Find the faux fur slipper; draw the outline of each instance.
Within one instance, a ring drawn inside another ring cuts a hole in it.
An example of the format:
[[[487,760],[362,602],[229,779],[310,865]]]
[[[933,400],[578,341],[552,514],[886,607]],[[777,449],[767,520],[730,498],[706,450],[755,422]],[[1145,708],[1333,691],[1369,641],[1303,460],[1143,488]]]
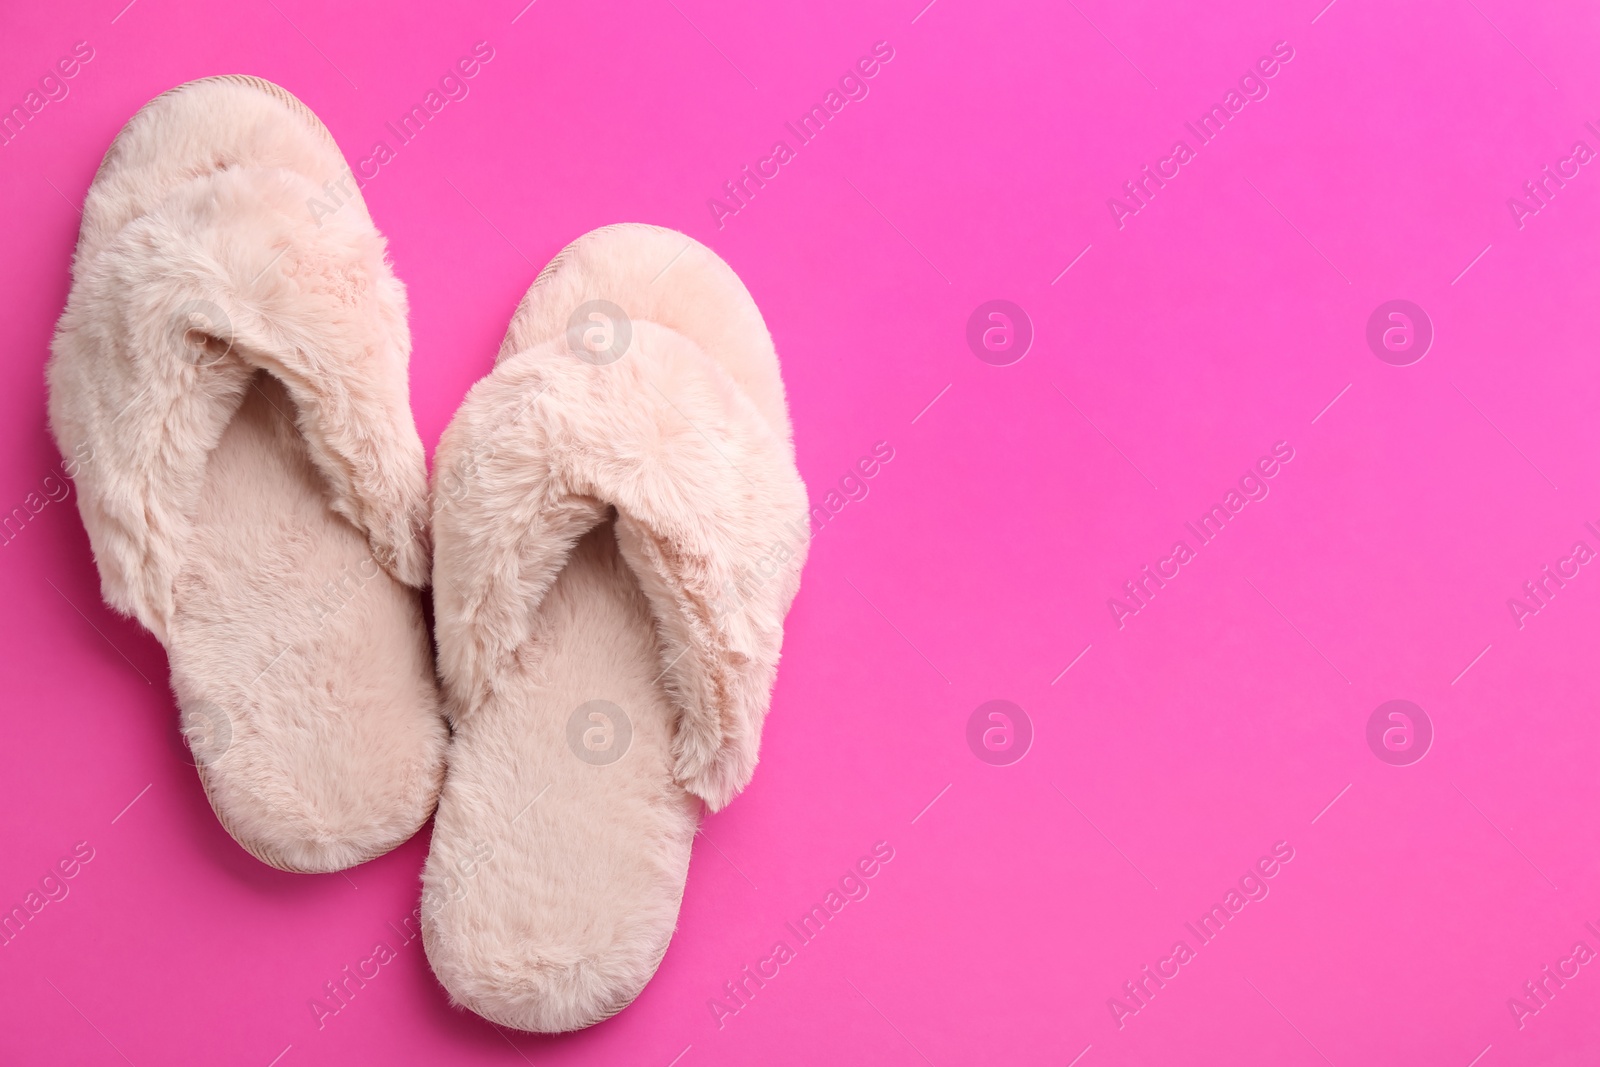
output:
[[[143,622],[167,647],[174,690],[202,785],[221,822],[243,847],[272,866],[295,871],[336,871],[381,854],[411,836],[432,813],[447,739],[419,592],[429,578],[427,475],[409,404],[406,298],[333,138],[304,105],[283,89],[254,77],[226,76],[191,82],[154,99],[131,120],[111,145],[85,201],[68,305],[58,325],[48,369],[50,426],[63,455],[79,456],[78,499],[109,605]],[[334,190],[342,208],[325,210]]]
[[[779,657],[783,619],[798,587],[809,531],[777,358],[760,313],[740,280],[715,254],[683,235],[651,226],[619,225],[592,232],[568,247],[539,275],[514,317],[492,373],[473,387],[435,453],[434,498],[436,630],[453,739],[424,879],[423,939],[432,968],[455,1002],[510,1028],[547,1032],[574,1030],[609,1017],[630,1003],[656,971],[675,926],[702,804],[719,810],[750,781]]]

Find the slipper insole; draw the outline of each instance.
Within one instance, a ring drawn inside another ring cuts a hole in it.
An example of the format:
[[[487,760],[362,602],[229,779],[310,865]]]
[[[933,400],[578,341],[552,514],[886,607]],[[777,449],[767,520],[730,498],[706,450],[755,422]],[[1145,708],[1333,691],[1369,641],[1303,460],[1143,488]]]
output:
[[[672,740],[678,714],[664,689],[655,626],[644,593],[619,553],[612,519],[582,536],[533,618],[531,635],[497,679],[495,692],[457,724],[424,882],[425,933],[429,962],[456,1000],[491,1020],[528,1031],[574,1030],[609,1016],[628,1004],[656,970],[675,926],[701,804],[673,780]]]
[[[177,580],[169,652],[184,728],[207,794],[220,820],[245,848],[268,863],[290,870],[337,870],[385,851],[409,837],[429,815],[446,739],[419,596],[376,565],[366,538],[329,504],[329,494],[295,422],[296,409],[280,382],[263,372],[251,379],[240,408],[209,459],[185,565]]]

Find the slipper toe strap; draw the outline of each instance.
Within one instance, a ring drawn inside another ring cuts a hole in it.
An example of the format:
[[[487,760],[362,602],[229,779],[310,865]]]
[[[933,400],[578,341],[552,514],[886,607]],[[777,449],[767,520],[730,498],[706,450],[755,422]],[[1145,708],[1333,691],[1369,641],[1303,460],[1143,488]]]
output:
[[[177,574],[204,481],[206,465],[258,369],[282,379],[297,410],[298,427],[330,489],[330,504],[367,536],[377,562],[406,584],[421,587],[429,578],[425,456],[410,413],[405,293],[386,262],[384,241],[357,207],[320,218],[306,206],[319,192],[306,178],[286,169],[232,168],[197,177],[173,189],[155,209],[128,224],[91,262],[77,264],[71,295],[51,349],[51,423],[63,450],[93,457],[80,463],[75,482],[108,601],[165,639]]]
[[[633,342],[622,359],[600,366],[578,358],[559,340],[508,357],[477,387],[441,443],[436,459],[434,531],[439,544],[437,595],[441,619],[471,617],[470,624],[440,626],[440,669],[450,689],[475,707],[530,635],[535,607],[549,590],[576,541],[614,508],[619,548],[650,603],[660,641],[661,681],[680,712],[674,743],[675,778],[716,811],[743,789],[752,776],[781,648],[783,619],[795,595],[810,536],[806,496],[787,437],[777,433],[727,371],[686,337],[656,323],[634,322]]]

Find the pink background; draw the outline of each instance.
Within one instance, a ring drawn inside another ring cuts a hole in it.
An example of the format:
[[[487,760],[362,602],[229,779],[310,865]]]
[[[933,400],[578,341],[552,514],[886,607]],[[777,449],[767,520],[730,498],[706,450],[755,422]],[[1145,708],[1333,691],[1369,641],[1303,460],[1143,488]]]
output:
[[[1595,304],[1600,175],[1589,165],[1521,228],[1506,202],[1600,121],[1600,18],[1588,4],[1453,0],[1200,4],[889,2],[771,5],[702,0],[479,2],[428,12],[279,0],[224,4],[10,4],[0,19],[0,103],[8,108],[81,39],[95,56],[0,154],[0,507],[22,506],[58,465],[44,422],[43,359],[65,297],[80,200],[111,137],[148,97],[203,74],[249,71],[286,85],[317,111],[355,162],[480,39],[496,56],[364,192],[412,297],[414,409],[430,450],[469,384],[486,372],[509,315],[540,265],[580,232],[623,219],[675,226],[712,245],[749,283],[784,357],[801,466],[816,504],[880,440],[895,456],[814,541],[754,785],[697,842],[678,934],[653,984],[615,1020],[560,1039],[511,1034],[449,1007],[415,942],[401,947],[393,929],[416,906],[427,835],[343,877],[280,874],[241,852],[209,812],[182,742],[158,642],[101,607],[87,542],[71,502],[49,503],[0,552],[4,740],[0,763],[0,906],[13,907],[81,840],[95,856],[0,954],[0,1062],[93,1064],[819,1064],[1590,1064],[1600,1059],[1600,966],[1585,966],[1521,1029],[1507,1001],[1600,927],[1595,638],[1600,629],[1600,568],[1587,567],[1520,629],[1506,601],[1600,525]],[[1279,440],[1296,452],[1270,488],[1120,630],[1106,603]],[[1280,40],[1295,50],[1269,87],[1119,231],[1105,203]],[[881,40],[895,57],[746,207],[719,229],[705,203]],[[895,855],[856,901],[722,1027],[707,1004],[879,840]],[[1270,887],[1120,1028],[1107,1002],[1171,947],[1278,840],[1295,850]],[[966,347],[968,314],[995,297],[1022,305],[1037,334],[1020,363],[991,367]],[[1424,307],[1437,337],[1420,363],[1388,366],[1365,343],[1367,316],[1394,297]],[[1420,763],[1391,767],[1367,747],[1367,717],[1390,698],[1420,704],[1437,734]],[[968,715],[992,698],[1024,707],[1036,736],[1020,763],[987,766],[966,745]],[[382,939],[400,955],[319,1030],[309,1000]]]

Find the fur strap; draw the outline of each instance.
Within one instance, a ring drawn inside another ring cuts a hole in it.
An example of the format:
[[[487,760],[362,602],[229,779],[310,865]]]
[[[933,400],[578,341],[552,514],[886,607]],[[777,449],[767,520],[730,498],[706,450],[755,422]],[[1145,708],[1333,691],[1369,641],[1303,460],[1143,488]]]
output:
[[[453,713],[467,714],[493,691],[499,673],[515,669],[516,649],[532,637],[533,617],[577,541],[615,509],[618,546],[649,601],[660,638],[661,681],[681,713],[674,744],[675,777],[716,811],[747,785],[754,768],[781,647],[783,619],[796,592],[809,538],[806,494],[788,443],[723,366],[685,336],[657,323],[635,320],[631,346],[619,361],[600,366],[578,359],[560,338],[503,358],[493,374],[479,382],[441,442],[436,458],[434,531],[439,542],[437,598],[440,612],[466,621],[440,628],[440,669],[449,689],[465,698]]]
[[[51,425],[63,452],[91,455],[76,477],[80,508],[101,571],[104,597],[165,640],[173,606],[173,590],[204,481],[206,464],[259,369],[284,382],[311,457],[329,485],[331,505],[366,535],[378,563],[407,585],[425,586],[429,570],[425,460],[409,407],[407,368],[410,347],[404,290],[385,260],[385,243],[356,202],[317,220],[306,206],[320,192],[305,177],[285,169],[235,167],[190,178],[117,233],[90,261],[75,263],[73,288],[55,338],[49,371]]]

